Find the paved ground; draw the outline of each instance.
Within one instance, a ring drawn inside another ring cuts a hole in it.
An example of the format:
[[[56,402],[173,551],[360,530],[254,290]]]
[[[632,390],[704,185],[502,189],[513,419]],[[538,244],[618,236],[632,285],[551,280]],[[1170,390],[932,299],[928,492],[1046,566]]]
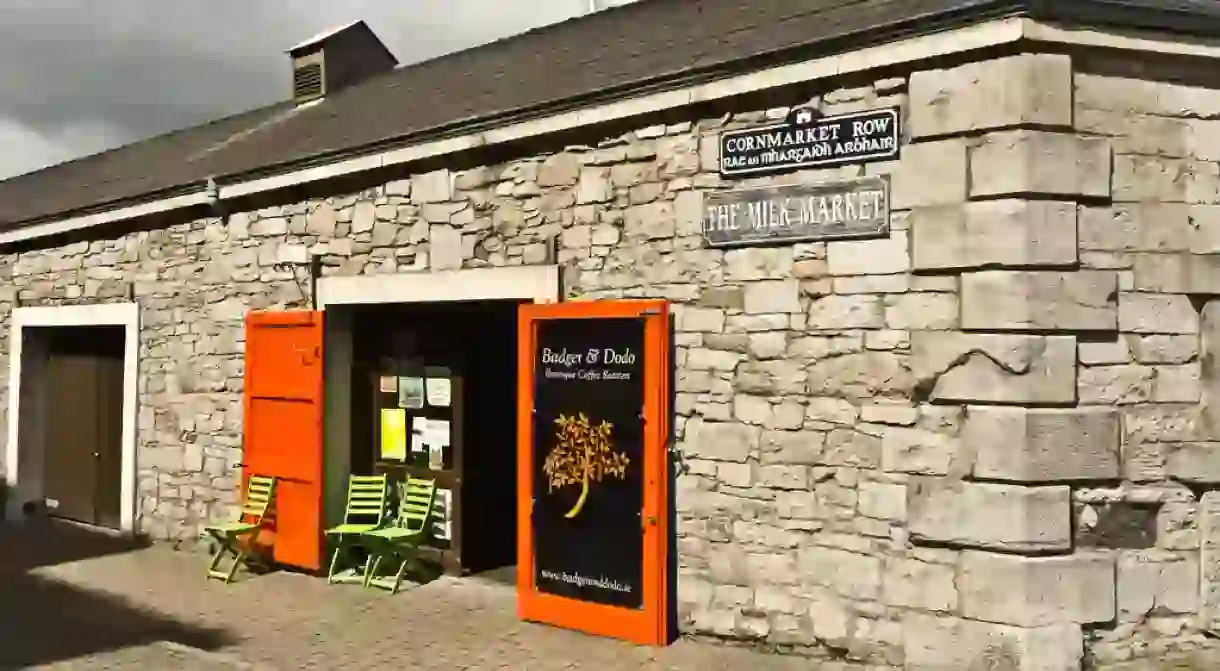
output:
[[[185,670],[390,668],[551,670],[556,669],[662,669],[778,671],[784,669],[844,669],[843,665],[818,666],[812,661],[686,641],[658,651],[518,621],[512,587],[485,579],[443,579],[395,596],[351,586],[328,586],[320,579],[289,573],[252,576],[232,585],[203,580],[204,557],[160,547],[133,551],[113,540],[74,530],[0,530],[0,669],[181,669]]]
[[[395,596],[351,586],[327,586],[323,580],[291,573],[250,576],[232,585],[203,580],[205,557],[166,548],[134,549],[123,542],[63,525],[16,529],[0,525],[0,669],[47,669],[56,670],[105,669],[205,671],[317,669],[508,669],[522,671],[642,669],[683,671],[816,669],[820,671],[868,671],[864,666],[772,655],[685,640],[656,651],[517,620],[512,586],[490,580],[445,578]],[[1220,661],[1211,656],[1188,662],[1153,661],[1112,667],[1104,671],[1215,671]]]

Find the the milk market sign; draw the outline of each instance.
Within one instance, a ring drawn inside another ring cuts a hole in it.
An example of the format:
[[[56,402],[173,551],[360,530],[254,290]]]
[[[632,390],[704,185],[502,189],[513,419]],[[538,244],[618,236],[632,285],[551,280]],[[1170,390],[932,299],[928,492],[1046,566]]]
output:
[[[720,136],[720,173],[724,176],[753,176],[794,170],[898,159],[900,152],[900,115],[897,107],[822,117],[810,108],[795,108],[783,123],[725,132]]]

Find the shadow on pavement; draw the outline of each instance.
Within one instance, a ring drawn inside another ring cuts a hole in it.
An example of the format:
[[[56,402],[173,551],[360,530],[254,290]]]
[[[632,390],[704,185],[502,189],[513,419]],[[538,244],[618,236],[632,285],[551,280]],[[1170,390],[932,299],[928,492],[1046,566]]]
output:
[[[224,631],[191,626],[134,606],[113,595],[81,588],[35,572],[41,568],[142,549],[143,543],[48,520],[37,520],[18,525],[0,523],[0,669],[21,669],[164,641],[169,641],[204,650],[214,650],[232,640]]]
[[[140,539],[118,536],[88,529],[84,527],[47,518],[35,518],[19,523],[0,523],[0,579],[24,573],[37,568],[124,553],[147,547],[147,543]]]

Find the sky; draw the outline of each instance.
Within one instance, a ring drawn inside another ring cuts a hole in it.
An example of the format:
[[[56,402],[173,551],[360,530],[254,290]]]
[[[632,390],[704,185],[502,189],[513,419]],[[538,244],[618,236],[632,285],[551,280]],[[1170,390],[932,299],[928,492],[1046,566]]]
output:
[[[403,64],[448,53],[588,12],[588,0],[0,0],[0,179],[289,98],[291,78],[286,49],[326,29],[363,18]]]

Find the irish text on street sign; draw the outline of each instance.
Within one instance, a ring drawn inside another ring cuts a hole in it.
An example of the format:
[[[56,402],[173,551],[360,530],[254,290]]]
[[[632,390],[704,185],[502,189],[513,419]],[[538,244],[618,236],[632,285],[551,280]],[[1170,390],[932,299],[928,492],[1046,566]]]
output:
[[[888,108],[818,118],[816,113],[807,108],[796,108],[784,123],[725,132],[720,136],[720,173],[724,176],[750,176],[775,173],[805,168],[814,168],[899,159],[900,150],[900,116],[898,108]]]

